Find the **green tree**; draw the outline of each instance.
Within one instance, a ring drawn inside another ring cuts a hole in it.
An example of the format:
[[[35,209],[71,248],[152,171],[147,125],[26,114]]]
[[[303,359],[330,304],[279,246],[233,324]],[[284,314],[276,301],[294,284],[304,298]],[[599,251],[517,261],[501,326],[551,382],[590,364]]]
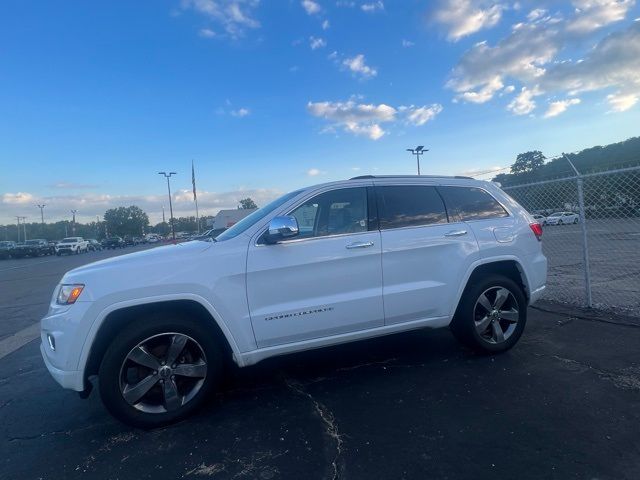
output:
[[[536,171],[544,165],[546,158],[541,151],[536,150],[518,154],[514,163],[511,167],[511,173],[514,174],[531,173]]]
[[[239,208],[242,209],[254,209],[258,208],[257,204],[249,197],[246,198],[239,201],[240,205]]]
[[[143,210],[136,206],[130,206],[128,207],[120,207],[107,210],[104,215],[104,220],[106,223],[108,231],[110,235],[141,235],[146,227],[149,225],[149,220],[147,215]]]

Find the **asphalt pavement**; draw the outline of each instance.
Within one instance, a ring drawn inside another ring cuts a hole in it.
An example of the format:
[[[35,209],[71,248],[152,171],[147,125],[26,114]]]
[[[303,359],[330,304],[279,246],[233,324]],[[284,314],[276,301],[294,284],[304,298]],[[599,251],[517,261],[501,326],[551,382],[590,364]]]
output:
[[[545,303],[529,310],[529,321],[523,337],[515,349],[497,356],[478,356],[460,346],[446,330],[424,330],[268,360],[244,369],[232,369],[223,387],[198,414],[179,424],[150,432],[129,428],[107,415],[95,391],[86,401],[60,387],[49,377],[38,352],[38,339],[0,358],[0,479],[139,479],[143,478],[290,479],[548,479],[640,479],[640,319],[602,314]],[[11,264],[0,262],[0,327],[6,338],[38,321],[61,274],[75,262],[92,260],[88,256],[36,259],[27,267],[6,270]]]

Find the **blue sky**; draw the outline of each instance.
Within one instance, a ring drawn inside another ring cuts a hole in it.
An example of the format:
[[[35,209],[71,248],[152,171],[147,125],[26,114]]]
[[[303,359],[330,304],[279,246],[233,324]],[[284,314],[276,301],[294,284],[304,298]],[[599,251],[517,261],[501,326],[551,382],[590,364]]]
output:
[[[510,165],[517,153],[536,148],[550,155],[625,139],[640,134],[640,12],[635,0],[512,1],[456,0],[427,1],[321,0],[173,0],[88,2],[6,1],[0,21],[0,167],[0,224],[15,221],[14,214],[38,219],[37,203],[45,202],[48,220],[68,218],[70,208],[78,208],[80,221],[95,217],[111,206],[139,204],[157,221],[165,201],[165,185],[157,170],[178,171],[173,184],[178,215],[193,213],[189,193],[191,159],[196,163],[201,210],[208,213],[235,206],[238,199],[250,195],[261,204],[281,193],[301,186],[368,173],[415,173],[415,161],[404,149],[420,144],[430,149],[423,159],[423,173],[452,174],[471,173]]]

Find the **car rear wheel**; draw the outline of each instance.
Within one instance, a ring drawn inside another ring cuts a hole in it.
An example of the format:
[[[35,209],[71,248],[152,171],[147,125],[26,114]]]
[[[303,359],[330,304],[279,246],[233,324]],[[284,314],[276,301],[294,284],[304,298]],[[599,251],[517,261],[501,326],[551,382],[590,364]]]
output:
[[[576,224],[580,223],[579,222],[578,218],[575,218],[573,223]]]
[[[456,338],[467,346],[480,353],[496,353],[508,350],[516,344],[523,332],[526,323],[527,309],[526,300],[521,287],[509,278],[499,275],[492,275],[471,284],[466,288],[451,325],[451,329]]]
[[[219,381],[223,364],[222,350],[212,329],[193,319],[184,317],[179,313],[166,312],[151,315],[130,325],[117,335],[105,354],[99,372],[99,382],[101,398],[106,407],[116,418],[130,425],[143,428],[153,428],[176,422],[186,417],[201,405],[207,395]]]

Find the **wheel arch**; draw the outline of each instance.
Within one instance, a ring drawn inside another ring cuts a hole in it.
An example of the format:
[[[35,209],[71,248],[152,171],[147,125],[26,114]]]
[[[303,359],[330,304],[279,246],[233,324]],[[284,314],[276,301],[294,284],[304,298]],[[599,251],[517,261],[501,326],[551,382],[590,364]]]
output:
[[[471,265],[467,272],[464,280],[461,285],[452,315],[454,314],[458,307],[468,286],[477,278],[491,274],[498,274],[503,275],[511,279],[522,287],[523,293],[528,304],[530,297],[530,288],[527,276],[526,271],[520,261],[514,257],[497,257],[483,259]]]
[[[127,324],[137,317],[160,310],[164,312],[174,311],[200,318],[210,326],[212,333],[218,337],[225,351],[225,356],[237,363],[240,357],[240,352],[232,335],[226,326],[212,310],[202,302],[192,298],[179,298],[175,299],[162,299],[135,304],[128,304],[113,307],[104,312],[95,333],[88,338],[85,346],[86,358],[84,362],[83,375],[85,381],[91,376],[97,374],[103,357],[114,336]]]

